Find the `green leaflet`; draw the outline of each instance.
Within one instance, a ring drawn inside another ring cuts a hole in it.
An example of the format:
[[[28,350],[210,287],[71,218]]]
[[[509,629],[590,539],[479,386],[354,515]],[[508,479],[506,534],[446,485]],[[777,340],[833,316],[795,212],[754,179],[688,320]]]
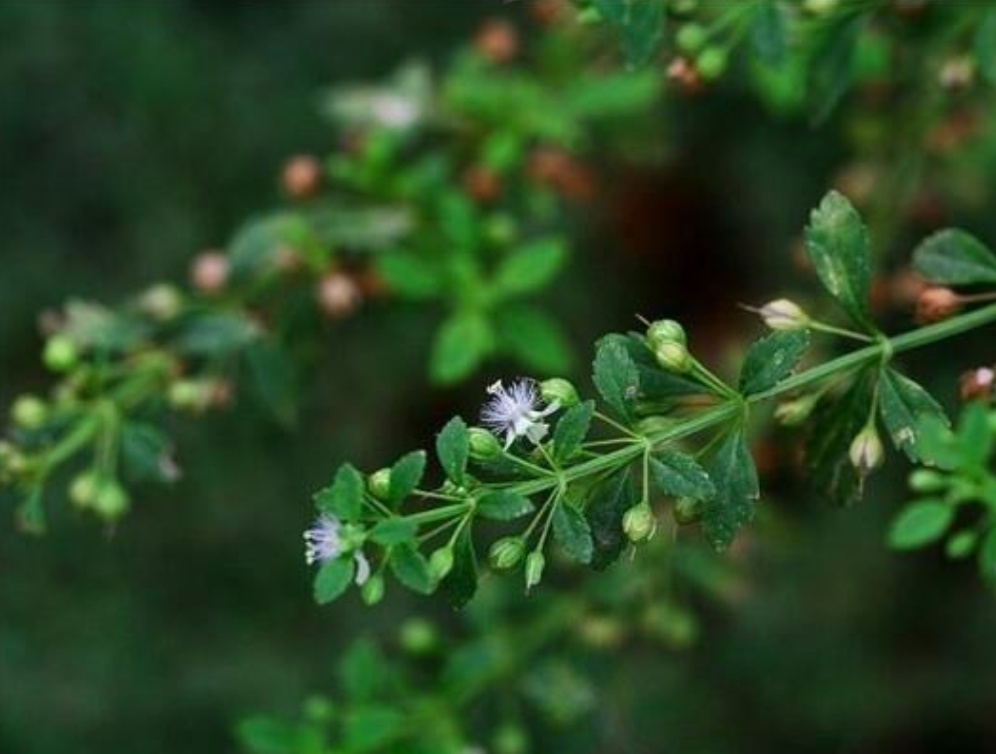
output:
[[[570,504],[562,502],[557,505],[553,515],[553,530],[556,539],[568,556],[579,563],[586,564],[591,562],[594,551],[594,545],[591,529],[583,514]]]
[[[760,496],[756,468],[748,447],[743,427],[737,426],[727,434],[708,462],[707,468],[716,490],[715,496],[703,505],[701,523],[704,534],[714,548],[720,550],[727,548],[733,541],[738,530],[753,520],[755,505]]]
[[[635,502],[635,496],[633,492],[630,470],[626,468],[613,475],[594,488],[585,508],[585,515],[591,531],[594,547],[592,565],[597,570],[602,570],[616,560],[626,546],[627,540],[622,529],[622,519],[624,514]]]
[[[890,526],[888,537],[889,546],[898,550],[915,549],[933,543],[945,534],[954,518],[954,508],[939,500],[924,500],[912,503],[903,509],[894,519]]]
[[[912,462],[923,461],[920,445],[920,426],[925,417],[932,416],[947,424],[947,419],[942,408],[922,387],[893,369],[888,368],[883,371],[879,383],[879,409],[881,417],[895,447],[905,453]]]
[[[550,375],[560,374],[569,371],[574,361],[572,348],[560,324],[542,309],[521,303],[505,305],[495,313],[498,343],[502,352],[515,357],[535,374]]]
[[[792,374],[803,357],[809,345],[810,337],[808,331],[776,331],[756,342],[752,345],[746,356],[742,367],[739,384],[740,392],[745,395],[761,393],[772,388]]]
[[[864,16],[858,15],[842,23],[830,24],[823,33],[822,38],[813,46],[809,64],[807,87],[807,101],[813,123],[820,124],[830,115],[852,82],[855,56],[858,40],[864,21]]]
[[[508,490],[498,490],[486,494],[479,499],[476,504],[476,512],[484,518],[501,521],[509,521],[527,515],[535,510],[533,503],[526,497],[518,493]]]
[[[388,547],[414,542],[419,527],[409,519],[402,517],[381,519],[370,531],[370,539],[380,545]]]
[[[403,585],[420,594],[431,594],[434,588],[433,580],[426,559],[420,552],[410,545],[403,544],[390,549],[390,566],[394,574]]]
[[[811,432],[806,444],[806,457],[814,485],[834,503],[840,505],[848,505],[857,501],[861,494],[861,479],[850,461],[848,453],[852,441],[865,425],[871,412],[874,371],[867,369],[856,377],[851,386],[840,396],[823,398],[811,418]]]
[[[445,289],[445,275],[440,265],[434,264],[422,256],[410,251],[395,251],[377,255],[376,259],[377,269],[394,293],[409,300],[426,300],[440,295]]]
[[[920,243],[914,252],[914,265],[917,271],[933,282],[942,285],[966,285],[996,283],[996,255],[980,241],[968,233],[958,229],[946,229],[933,234]]]
[[[324,513],[331,513],[345,521],[354,521],[360,518],[362,511],[364,488],[364,481],[362,476],[356,468],[347,463],[339,467],[332,485],[316,493],[314,499],[319,510]]]
[[[691,498],[697,500],[708,500],[716,495],[716,488],[707,471],[690,456],[674,450],[662,450],[651,457],[649,467],[653,483],[662,493],[675,498]]]
[[[453,313],[443,324],[437,332],[430,359],[430,374],[433,381],[442,384],[450,384],[459,381],[471,373],[492,353],[494,346],[494,335],[491,325],[483,315],[472,311]]]
[[[562,238],[545,238],[532,241],[512,251],[504,258],[495,272],[494,285],[500,296],[516,296],[534,292],[548,285],[563,267],[567,257],[567,250]]]
[[[603,399],[623,418],[630,418],[630,404],[639,394],[639,371],[626,345],[626,337],[619,335],[609,335],[599,341],[593,366],[593,381]]]
[[[806,246],[808,254],[823,284],[854,322],[868,332],[876,331],[868,309],[868,302],[871,283],[871,266],[868,233],[861,217],[845,196],[832,190],[824,197],[819,206],[810,214],[810,222],[806,229]]]
[[[285,349],[280,347],[276,341],[266,338],[251,343],[246,350],[245,357],[252,380],[254,391],[276,419],[285,425],[292,425],[296,419],[298,398],[296,388],[295,364]]]
[[[348,557],[328,561],[322,564],[315,577],[313,585],[315,602],[321,605],[328,604],[343,594],[352,581],[355,568],[353,559]]]
[[[462,608],[472,599],[477,590],[478,576],[478,566],[471,528],[472,524],[468,523],[453,545],[454,562],[453,568],[440,585],[441,592],[454,608]]]
[[[665,20],[665,9],[663,0],[592,0],[592,4],[601,14],[603,18],[617,28],[621,38],[627,61],[630,66],[639,66],[647,62],[657,50],[663,36]]]
[[[397,461],[391,468],[389,498],[390,502],[396,505],[413,492],[418,486],[423,476],[426,463],[426,451],[414,451],[407,454]]]
[[[452,418],[438,435],[436,441],[436,451],[441,465],[448,479],[459,485],[464,484],[469,453],[469,442],[467,425],[460,416]]]
[[[553,441],[554,457],[559,461],[567,460],[579,450],[589,431],[594,411],[594,401],[586,401],[567,410],[558,421],[555,427]]]
[[[781,5],[775,2],[761,4],[755,14],[750,29],[750,39],[751,45],[759,60],[773,67],[779,65],[784,61],[788,45],[786,22]]]

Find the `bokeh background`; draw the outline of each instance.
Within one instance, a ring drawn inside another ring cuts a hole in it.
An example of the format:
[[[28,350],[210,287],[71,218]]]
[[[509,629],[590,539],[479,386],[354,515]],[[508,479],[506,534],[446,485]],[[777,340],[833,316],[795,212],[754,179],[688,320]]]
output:
[[[6,516],[0,521],[0,751],[17,754],[234,751],[233,724],[248,711],[294,712],[306,695],[332,689],[335,663],[352,638],[369,634],[392,645],[403,617],[422,613],[456,634],[459,622],[445,606],[393,595],[377,610],[360,609],[355,595],[327,610],[313,606],[299,536],[310,515],[309,495],[344,457],[371,468],[419,445],[453,412],[472,413],[490,373],[457,390],[430,389],[423,360],[435,316],[414,306],[371,307],[338,327],[304,398],[303,422],[291,434],[246,400],[230,413],[176,426],[185,478],[173,488],[144,488],[136,512],[112,533],[59,505],[47,537],[25,538]],[[330,148],[330,129],[316,114],[316,93],[327,84],[379,77],[413,55],[439,63],[487,17],[500,14],[526,26],[524,3],[469,0],[206,1],[1,0],[0,10],[0,405],[24,390],[45,390],[36,317],[71,296],[113,302],[157,279],[182,279],[194,252],[225,241],[242,218],[275,202],[277,167],[292,153]],[[937,554],[897,557],[881,545],[885,523],[906,495],[898,470],[876,481],[865,504],[850,512],[829,510],[791,473],[773,473],[769,501],[779,520],[739,558],[747,587],[730,601],[701,600],[699,641],[682,650],[641,643],[590,667],[601,700],[583,726],[539,739],[535,751],[664,752],[991,752],[996,744],[996,604],[967,565],[950,564]],[[744,95],[722,93],[671,105],[660,123],[661,161],[604,167],[598,199],[577,223],[575,264],[546,301],[566,322],[581,355],[598,333],[632,327],[636,313],[680,315],[700,337],[704,354],[722,365],[728,345],[757,329],[735,305],[810,284],[788,263],[808,210],[839,176],[850,146],[838,122],[815,129],[803,118],[777,118]],[[961,340],[911,365],[953,407],[958,372],[994,356],[988,339]],[[984,237],[995,226],[982,201],[972,201],[909,224],[915,234],[944,219],[963,221]],[[787,466],[785,442],[765,451]]]

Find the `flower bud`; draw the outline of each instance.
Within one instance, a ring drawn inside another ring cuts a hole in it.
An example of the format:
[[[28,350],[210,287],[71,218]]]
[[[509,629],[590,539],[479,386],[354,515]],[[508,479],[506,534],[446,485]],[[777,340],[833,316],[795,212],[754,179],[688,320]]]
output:
[[[917,300],[916,309],[916,320],[922,324],[930,324],[945,320],[958,313],[963,306],[960,297],[949,288],[935,286],[927,288],[921,292]]]
[[[518,236],[519,229],[515,218],[508,214],[503,213],[499,214],[494,214],[487,218],[484,225],[484,233],[488,240],[495,245],[500,246],[506,246],[514,242]]]
[[[358,283],[349,275],[338,271],[334,271],[323,276],[317,285],[315,294],[320,310],[330,318],[339,319],[349,315],[358,307],[362,300],[362,295]]]
[[[701,519],[703,506],[702,501],[691,498],[679,498],[675,503],[673,510],[673,516],[676,522],[680,525],[688,525],[696,523]]]
[[[480,427],[470,427],[468,433],[469,447],[471,456],[477,459],[493,459],[499,457],[502,453],[502,445],[492,432]]]
[[[674,320],[668,319],[653,321],[648,327],[646,333],[647,340],[651,348],[655,350],[661,345],[670,342],[675,342],[683,345],[687,345],[687,338],[686,333],[681,324]]]
[[[669,63],[666,73],[669,80],[675,82],[685,94],[693,95],[699,93],[703,88],[703,80],[696,66],[684,57],[677,57]]]
[[[525,553],[525,543],[520,537],[505,537],[495,542],[491,547],[489,553],[489,560],[492,567],[497,570],[505,570],[513,568],[521,561]]]
[[[723,49],[719,47],[708,47],[696,58],[696,69],[701,77],[706,81],[713,81],[717,79],[725,72],[728,62],[728,53]]]
[[[909,486],[913,491],[923,493],[933,493],[941,491],[948,487],[948,480],[944,475],[929,469],[917,469],[909,476]]]
[[[91,470],[80,474],[75,477],[70,484],[69,491],[69,499],[76,506],[80,508],[86,508],[92,505],[96,499],[100,486],[100,478],[98,474]]]
[[[526,731],[522,726],[512,723],[504,723],[495,733],[492,738],[492,749],[495,754],[527,754],[530,750],[530,743]]]
[[[311,155],[297,155],[288,160],[283,169],[281,181],[284,190],[291,198],[300,200],[312,197],[320,191],[323,177],[323,172],[321,164],[318,159]]]
[[[378,604],[383,598],[385,590],[385,583],[383,577],[379,574],[374,574],[362,585],[360,591],[363,602],[368,606],[372,606]]]
[[[525,566],[525,579],[527,592],[541,582],[545,566],[545,557],[542,551],[538,550],[532,552],[527,556]]]
[[[493,63],[498,64],[506,63],[515,58],[519,50],[519,40],[518,33],[513,25],[506,21],[499,19],[491,19],[482,26],[475,37],[474,45],[477,51],[485,58]]]
[[[79,362],[79,352],[75,343],[68,337],[61,335],[55,335],[46,342],[43,355],[43,362],[50,371],[62,373],[70,370]]]
[[[399,633],[399,644],[408,652],[415,655],[423,655],[434,650],[439,645],[439,635],[435,625],[426,619],[412,618],[402,622]]]
[[[130,498],[126,490],[116,480],[103,480],[99,485],[92,504],[95,511],[106,519],[111,520],[119,518],[130,508]]]
[[[221,292],[228,283],[230,275],[230,263],[227,257],[223,252],[212,250],[201,253],[195,258],[191,267],[191,283],[196,290],[205,294],[216,294]]]
[[[849,452],[849,457],[852,464],[861,474],[866,474],[882,465],[884,461],[884,448],[874,423],[870,423],[853,439]]]
[[[693,370],[693,360],[686,346],[678,342],[671,341],[660,344],[653,352],[658,363],[664,370],[677,374],[686,374]]]
[[[548,404],[556,404],[562,407],[569,408],[577,405],[581,402],[577,391],[573,384],[567,380],[562,378],[551,378],[540,383],[540,391],[542,399]]]
[[[766,325],[773,330],[791,331],[807,329],[810,325],[811,320],[804,310],[791,300],[783,298],[769,302],[759,309],[759,313]]]
[[[11,409],[12,418],[16,425],[25,430],[35,430],[40,428],[45,422],[48,417],[48,407],[43,400],[34,395],[26,394],[18,397],[14,402]]]
[[[388,468],[382,468],[369,476],[367,482],[367,488],[371,495],[381,500],[389,499],[391,486],[391,470]]]
[[[705,27],[697,23],[691,22],[683,25],[679,30],[676,35],[675,41],[679,50],[685,53],[693,54],[699,51],[707,41],[708,37],[708,33]]]
[[[434,579],[438,582],[445,578],[452,570],[454,563],[454,554],[453,549],[449,546],[445,546],[434,551],[429,558],[429,569]]]
[[[139,297],[138,306],[143,312],[156,321],[165,322],[172,320],[180,313],[183,303],[182,293],[174,286],[169,284],[162,283],[151,286]]]
[[[656,519],[650,506],[645,503],[640,503],[627,510],[623,517],[622,527],[625,533],[631,542],[638,543],[649,539],[653,534],[656,528]]]
[[[785,426],[793,427],[801,424],[809,418],[819,401],[820,396],[817,392],[780,403],[775,410],[775,417],[778,422]]]
[[[180,379],[174,382],[169,386],[167,393],[167,401],[173,409],[193,413],[198,413],[207,409],[211,399],[211,390],[209,384],[201,380]]]
[[[959,382],[961,399],[966,402],[976,400],[988,401],[993,397],[994,387],[996,383],[996,371],[987,367],[981,367],[962,374]]]
[[[484,204],[493,202],[501,196],[503,186],[501,176],[493,170],[483,165],[472,165],[465,170],[462,177],[462,185],[467,195],[477,202]]]

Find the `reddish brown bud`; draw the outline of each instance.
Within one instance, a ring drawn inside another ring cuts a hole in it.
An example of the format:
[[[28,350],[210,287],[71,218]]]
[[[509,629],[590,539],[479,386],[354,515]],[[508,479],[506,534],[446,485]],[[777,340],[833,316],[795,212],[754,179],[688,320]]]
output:
[[[230,264],[226,255],[220,251],[210,250],[200,254],[194,259],[191,269],[191,280],[193,287],[201,293],[210,294],[217,294],[226,287],[230,274]]]
[[[585,201],[593,195],[595,190],[594,179],[589,169],[565,151],[552,147],[539,147],[532,152],[528,160],[527,170],[531,178],[538,183],[548,186],[564,196],[577,201]]]
[[[529,6],[529,11],[531,16],[536,23],[546,27],[552,26],[564,18],[570,6],[566,0],[534,0]]]
[[[319,281],[316,293],[319,306],[324,313],[330,317],[337,319],[347,316],[353,312],[361,302],[361,291],[352,277],[342,272],[335,271],[327,274]]]
[[[321,188],[323,177],[322,167],[318,159],[310,155],[297,155],[288,160],[284,167],[282,174],[282,183],[284,191],[292,198],[300,200],[315,196]]]
[[[465,169],[463,176],[463,186],[466,192],[471,198],[480,203],[489,203],[494,201],[500,196],[502,189],[502,182],[500,176],[492,170],[484,166],[476,165]]]
[[[977,400],[988,401],[992,399],[996,380],[996,371],[989,367],[982,367],[968,371],[960,377],[960,395],[962,400],[966,402]]]
[[[958,313],[962,306],[960,297],[952,290],[942,287],[929,287],[922,292],[917,300],[916,313],[916,319],[921,324],[930,324],[945,320]]]
[[[924,278],[915,272],[907,269],[899,272],[888,279],[889,298],[892,304],[897,307],[908,310],[914,307],[920,296],[926,289],[928,285]]]
[[[499,19],[492,19],[484,23],[478,32],[475,39],[475,47],[480,54],[493,63],[498,64],[506,63],[515,58],[519,50],[519,39],[518,32],[509,22]]]
[[[684,94],[696,94],[702,91],[704,87],[702,78],[695,66],[694,63],[683,57],[679,57],[672,60],[667,67],[667,76],[669,80],[677,84]]]

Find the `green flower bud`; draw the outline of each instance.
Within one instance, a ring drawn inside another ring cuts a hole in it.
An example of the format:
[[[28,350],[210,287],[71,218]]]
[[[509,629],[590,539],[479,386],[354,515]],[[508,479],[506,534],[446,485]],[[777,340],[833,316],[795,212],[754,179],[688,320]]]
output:
[[[592,614],[583,618],[577,628],[581,639],[589,646],[599,649],[604,650],[619,646],[625,637],[626,631],[624,624],[613,616],[596,615]]]
[[[14,402],[11,409],[12,418],[16,425],[25,430],[34,430],[40,428],[45,422],[48,417],[48,408],[45,402],[37,396],[26,394],[18,397]]]
[[[485,233],[488,239],[497,246],[504,246],[515,241],[518,235],[518,227],[515,218],[507,214],[496,214],[487,219],[485,226]]]
[[[453,549],[449,546],[445,546],[434,551],[429,558],[429,570],[435,580],[440,581],[446,577],[451,571],[454,564],[454,554]]]
[[[329,700],[324,697],[315,695],[307,698],[303,706],[304,716],[310,721],[318,723],[326,723],[334,719],[335,707]]]
[[[507,570],[512,568],[520,562],[525,554],[525,543],[520,537],[505,537],[495,542],[491,547],[489,553],[489,560],[492,567],[496,570]]]
[[[701,519],[703,506],[702,501],[691,498],[679,498],[675,503],[673,510],[673,516],[676,522],[680,525],[688,525],[696,523]]]
[[[884,461],[884,448],[873,421],[867,425],[853,440],[849,450],[849,457],[852,464],[863,476],[881,466]]]
[[[711,81],[720,77],[726,71],[728,60],[728,54],[724,49],[717,47],[706,47],[696,60],[696,68],[703,79],[707,81]]]
[[[178,411],[197,413],[203,411],[207,408],[210,398],[209,391],[202,381],[181,379],[172,383],[167,392],[167,401],[172,408]]]
[[[623,530],[631,542],[638,543],[649,539],[653,534],[656,528],[656,519],[650,506],[645,503],[640,503],[627,510],[623,517]]]
[[[648,327],[646,333],[647,340],[651,348],[655,350],[664,343],[675,342],[683,345],[687,345],[687,336],[685,331],[681,324],[674,320],[668,319],[653,321]]]
[[[562,378],[553,378],[543,381],[540,385],[541,398],[548,404],[556,403],[563,407],[568,408],[578,405],[581,402],[577,391],[573,384],[567,380]]]
[[[92,504],[95,511],[106,519],[113,520],[121,517],[130,508],[130,498],[126,490],[115,480],[103,480],[99,485]]]
[[[428,620],[416,618],[406,620],[402,623],[399,634],[399,644],[407,651],[412,654],[423,655],[434,650],[439,645],[439,636],[436,627]]]
[[[160,322],[166,322],[175,318],[181,311],[183,304],[183,297],[179,289],[170,284],[160,283],[148,288],[140,297],[138,303],[140,309],[151,318]]]
[[[72,481],[69,488],[69,497],[71,502],[76,506],[80,508],[87,508],[94,504],[101,486],[101,480],[99,475],[95,472],[91,470],[77,475]]]
[[[769,302],[763,306],[758,312],[767,326],[773,330],[783,331],[804,330],[810,327],[811,319],[803,309],[791,300],[783,298]]]
[[[686,374],[692,371],[694,364],[690,353],[684,344],[674,341],[660,343],[654,350],[655,357],[659,365],[666,371],[677,374]]]
[[[532,552],[527,556],[525,566],[525,579],[527,591],[540,584],[545,567],[545,557],[542,551],[537,550]]]
[[[781,403],[775,410],[775,417],[782,425],[792,427],[800,425],[809,418],[819,401],[820,395],[814,393]]]
[[[79,362],[79,352],[74,342],[64,335],[55,335],[48,340],[44,348],[43,361],[46,367],[54,372],[66,372],[70,370]]]
[[[378,604],[383,598],[385,590],[385,583],[383,577],[378,574],[374,574],[363,584],[360,590],[362,601],[368,606],[372,606]]]
[[[369,476],[367,480],[367,488],[371,495],[381,500],[389,499],[391,486],[391,470],[388,468],[382,468]]]
[[[526,754],[529,750],[529,740],[525,731],[521,726],[511,723],[504,723],[495,733],[492,740],[492,748],[495,754]]]
[[[950,558],[955,560],[965,558],[969,556],[975,551],[978,541],[978,535],[975,531],[969,530],[964,530],[954,535],[948,539],[945,548],[946,555]]]
[[[927,469],[917,469],[909,476],[909,486],[913,491],[923,493],[933,493],[941,491],[945,489],[949,486],[949,482],[948,478],[939,472]]]
[[[502,455],[503,449],[501,444],[495,435],[490,431],[480,427],[470,427],[468,435],[470,453],[474,458],[481,459],[493,459]]]
[[[682,52],[693,54],[699,51],[707,41],[708,37],[707,30],[701,24],[695,23],[687,23],[680,28],[676,36],[675,40],[678,47]]]

